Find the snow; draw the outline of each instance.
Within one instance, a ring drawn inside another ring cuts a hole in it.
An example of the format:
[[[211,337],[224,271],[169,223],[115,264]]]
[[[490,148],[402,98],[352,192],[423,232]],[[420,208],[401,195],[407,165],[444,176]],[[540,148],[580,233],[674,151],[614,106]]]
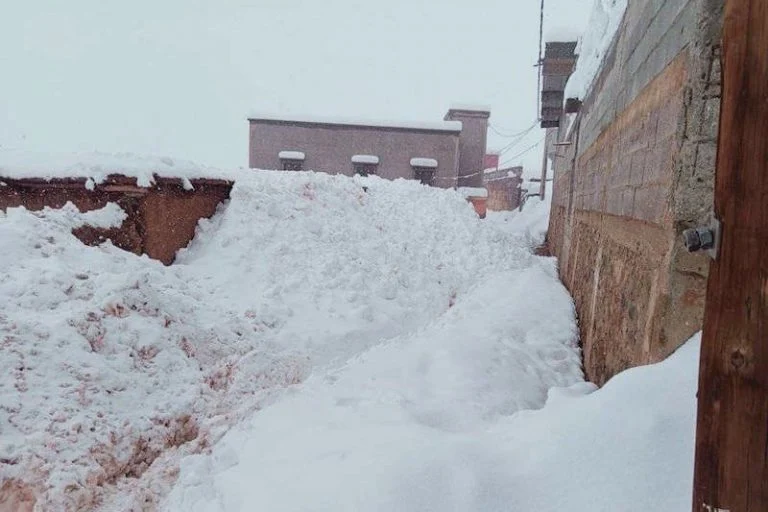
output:
[[[278,154],[279,159],[292,160],[305,160],[305,153],[300,151],[281,150]]]
[[[526,190],[529,195],[538,195],[541,188],[541,181],[527,181],[521,185],[522,190]]]
[[[184,180],[197,179],[219,179],[232,180],[236,175],[236,171],[223,170],[201,165],[188,161],[164,157],[143,156],[130,153],[101,153],[97,152],[67,153],[34,152],[15,149],[0,149],[0,178],[19,179],[42,179],[87,178],[85,187],[92,190],[96,184],[101,184],[110,174],[118,174],[136,179],[139,186],[147,187],[154,183],[154,177],[180,178]]]
[[[486,418],[542,403],[548,387],[581,380],[575,325],[570,298],[557,280],[553,260],[534,256],[530,249],[541,242],[541,231],[522,224],[481,221],[460,194],[407,180],[391,181],[302,172],[265,171],[239,175],[229,200],[213,219],[201,221],[196,238],[171,267],[111,246],[84,247],[70,232],[79,223],[116,226],[125,215],[116,205],[80,215],[73,207],[32,213],[17,207],[0,216],[1,264],[5,270],[0,285],[0,480],[23,479],[38,493],[42,510],[93,509],[99,500],[105,510],[139,509],[170,490],[180,457],[202,453],[230,428],[292,396],[310,376],[322,381],[368,352],[396,355],[404,351],[414,356],[409,365],[380,368],[382,380],[388,372],[413,372],[412,414],[425,421],[460,425],[461,417],[439,416],[446,400],[457,400]],[[499,299],[503,284],[518,289],[541,288],[541,301],[559,310],[559,320],[520,326],[507,307],[533,307]],[[473,367],[462,367],[462,359],[472,357]],[[484,303],[495,301],[501,305],[487,311]]]
[[[17,207],[0,214],[0,266],[5,269],[0,285],[0,487],[11,478],[34,488],[40,510],[294,511],[553,510],[690,510],[698,342],[694,339],[664,363],[626,371],[599,390],[583,380],[573,301],[558,279],[556,259],[534,255],[533,250],[545,240],[550,200],[532,202],[521,212],[491,212],[481,221],[459,192],[423,186],[414,181],[295,172],[265,171],[238,175],[230,198],[212,219],[200,221],[195,239],[171,267],[111,246],[85,247],[70,233],[78,225],[118,226],[126,214],[115,204],[84,214],[72,206],[33,213]]]
[[[604,58],[613,41],[621,22],[627,6],[627,0],[595,0],[586,31],[576,51],[578,55],[576,66],[566,85],[565,92],[565,98],[578,98],[583,100],[588,92],[599,71]]]
[[[484,416],[496,396],[485,397],[485,388],[466,388],[468,371],[488,347],[453,343],[449,328],[424,333],[422,339],[444,334],[448,341],[417,350],[422,340],[391,344],[363,355],[334,374],[308,379],[299,389],[224,437],[210,455],[196,455],[183,460],[180,478],[164,507],[169,511],[339,511],[525,511],[552,512],[565,510],[618,511],[687,511],[691,509],[696,393],[699,339],[694,338],[663,363],[625,371],[599,390],[585,382],[549,389],[543,409]],[[519,294],[529,291],[538,302],[537,289],[511,279],[494,284]],[[503,372],[515,369],[501,366],[494,375],[504,386]],[[478,392],[479,403],[463,401],[472,392]],[[510,377],[505,386],[514,391],[519,383]],[[519,361],[527,360],[522,354],[514,354]]]
[[[413,167],[432,168],[436,168],[438,165],[438,160],[431,158],[415,157],[410,159],[410,165]]]
[[[419,130],[427,130],[453,132],[461,132],[463,124],[459,121],[444,121],[432,122],[410,121],[372,120],[360,118],[329,117],[306,115],[299,115],[268,113],[255,111],[248,114],[248,119],[252,121],[256,120],[279,121],[321,124],[346,125],[353,126],[369,126],[385,128],[397,128]]]
[[[569,141],[573,140],[571,136],[571,131],[574,126],[574,123],[579,113],[565,113],[566,123],[565,136],[563,142]]]
[[[353,155],[351,159],[352,163],[369,164],[375,165],[379,164],[379,157],[374,155]]]
[[[482,104],[460,103],[451,103],[449,109],[452,110],[475,111],[482,112],[491,112],[491,106],[487,104]]]
[[[457,192],[465,197],[488,197],[488,192],[486,188],[482,187],[458,187]]]

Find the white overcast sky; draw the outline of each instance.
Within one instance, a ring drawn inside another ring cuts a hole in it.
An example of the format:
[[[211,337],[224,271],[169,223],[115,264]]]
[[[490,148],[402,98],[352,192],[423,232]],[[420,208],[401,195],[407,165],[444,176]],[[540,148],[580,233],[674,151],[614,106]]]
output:
[[[439,121],[452,102],[492,106],[491,123],[503,132],[518,132],[530,126],[536,117],[536,69],[540,0],[249,0],[0,0],[0,146],[49,151],[121,151],[175,156],[219,166],[247,166],[247,114],[251,110],[370,119]],[[546,0],[545,33],[579,32],[585,27],[594,0]],[[544,132],[537,128],[501,158],[540,167],[540,150],[511,158],[541,138]],[[489,132],[490,149],[503,147],[510,139]]]

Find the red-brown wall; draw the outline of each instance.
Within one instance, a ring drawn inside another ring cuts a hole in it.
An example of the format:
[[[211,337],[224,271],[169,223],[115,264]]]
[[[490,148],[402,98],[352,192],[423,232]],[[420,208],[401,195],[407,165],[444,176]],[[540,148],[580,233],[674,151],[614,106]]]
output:
[[[137,254],[145,254],[166,264],[172,263],[178,250],[187,246],[194,236],[199,219],[212,216],[221,202],[229,198],[232,183],[219,180],[191,180],[194,190],[185,190],[180,179],[155,178],[155,184],[148,188],[137,186],[135,179],[111,175],[104,183],[98,185],[92,190],[85,189],[85,179],[46,180],[32,179],[18,180],[2,179],[4,186],[0,187],[0,209],[4,211],[8,208],[22,206],[30,210],[40,210],[45,207],[60,208],[70,201],[82,211],[99,209],[111,202],[117,203],[126,212],[128,217],[119,228],[101,229],[85,226],[76,229],[72,232],[86,244],[94,245],[109,239],[118,247]]]

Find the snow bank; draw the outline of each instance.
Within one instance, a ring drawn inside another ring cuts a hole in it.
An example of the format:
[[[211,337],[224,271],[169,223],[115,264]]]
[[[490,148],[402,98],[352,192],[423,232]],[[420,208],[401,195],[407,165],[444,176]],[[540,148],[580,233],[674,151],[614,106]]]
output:
[[[201,221],[196,238],[171,267],[106,245],[85,248],[69,231],[80,222],[115,225],[123,214],[114,204],[98,213],[79,214],[73,208],[35,213],[15,208],[0,216],[1,264],[4,270],[0,289],[0,482],[25,481],[35,490],[43,510],[94,509],[100,501],[104,510],[150,509],[175,480],[178,457],[204,451],[230,427],[280,399],[284,389],[295,387],[312,375],[321,381],[371,348],[391,344],[397,348],[377,350],[385,358],[411,353],[407,372],[424,372],[425,378],[412,380],[438,393],[450,379],[438,368],[449,367],[459,380],[422,407],[417,389],[409,415],[459,428],[461,418],[439,420],[439,410],[456,397],[479,417],[492,417],[525,406],[543,404],[547,386],[580,380],[571,302],[556,280],[552,263],[531,254],[536,243],[529,230],[478,219],[471,206],[456,191],[425,187],[414,181],[264,171],[239,175],[228,201],[212,219]],[[505,290],[493,284],[498,274],[514,289],[535,288],[539,278],[558,299],[563,315],[558,338],[542,339],[548,326],[519,330],[507,309],[484,312],[485,301],[507,302]],[[398,371],[393,359],[379,370]],[[465,358],[473,360],[474,367],[462,367]]]
[[[440,325],[407,343],[393,343],[363,355],[338,372],[306,381],[301,389],[228,434],[209,456],[197,455],[184,460],[179,481],[164,508],[170,511],[340,511],[523,511],[552,512],[565,510],[686,512],[691,509],[696,390],[699,340],[692,340],[664,363],[623,372],[597,391],[586,382],[549,390],[545,408],[509,414],[517,405],[514,400],[522,383],[512,377],[541,371],[539,366],[526,367],[539,345],[556,327],[525,345],[501,344],[492,352],[479,335],[479,343],[456,343],[452,334]],[[528,292],[537,306],[546,291],[525,285],[543,282],[537,275],[506,278],[486,289],[491,294],[506,286],[522,301]],[[535,320],[529,333],[546,328],[546,320],[558,321],[558,314]],[[547,356],[567,366],[568,355],[552,351]],[[466,315],[471,304],[457,304],[455,315]],[[498,366],[484,367],[490,354],[496,354]],[[531,352],[508,354],[522,348]],[[506,388],[513,397],[497,392]]]
[[[584,99],[599,71],[604,57],[611,45],[622,20],[627,4],[627,0],[595,0],[586,31],[576,51],[578,57],[575,70],[568,80],[565,90],[565,98],[575,98]]]
[[[129,153],[110,154],[106,153],[45,153],[8,149],[0,149],[0,178],[19,179],[38,178],[48,180],[66,178],[88,178],[96,183],[102,183],[111,173],[136,178],[139,186],[150,186],[154,181],[154,175],[161,177],[189,179],[205,178],[232,180],[236,175],[236,171],[227,171],[197,164],[192,162],[164,157],[141,156]]]

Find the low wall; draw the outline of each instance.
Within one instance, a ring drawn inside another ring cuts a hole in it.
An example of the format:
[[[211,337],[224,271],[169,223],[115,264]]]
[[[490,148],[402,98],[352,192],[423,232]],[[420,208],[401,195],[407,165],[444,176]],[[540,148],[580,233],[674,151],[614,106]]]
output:
[[[520,188],[521,180],[515,176],[486,182],[485,186],[488,191],[488,209],[494,211],[516,210],[520,204],[521,192]]]
[[[520,206],[521,198],[521,191],[523,167],[510,167],[494,170],[486,170],[484,174],[484,185],[488,192],[488,209],[495,211],[503,211],[516,209]]]
[[[118,176],[111,176],[102,183],[89,190],[85,186],[85,179],[61,179],[51,180],[33,179],[15,180],[0,178],[0,209],[22,206],[30,210],[40,210],[45,207],[60,208],[70,201],[82,211],[99,209],[111,202],[118,204],[127,214],[127,218],[119,228],[105,230],[86,226],[76,229],[72,232],[86,244],[95,245],[109,239],[118,247],[137,254],[145,254],[168,265],[172,263],[178,250],[187,246],[194,236],[199,219],[211,217],[221,202],[229,198],[232,183],[227,181],[198,179],[191,181],[193,190],[186,190],[180,179],[155,177],[155,184],[150,187],[138,187],[135,179]]]

